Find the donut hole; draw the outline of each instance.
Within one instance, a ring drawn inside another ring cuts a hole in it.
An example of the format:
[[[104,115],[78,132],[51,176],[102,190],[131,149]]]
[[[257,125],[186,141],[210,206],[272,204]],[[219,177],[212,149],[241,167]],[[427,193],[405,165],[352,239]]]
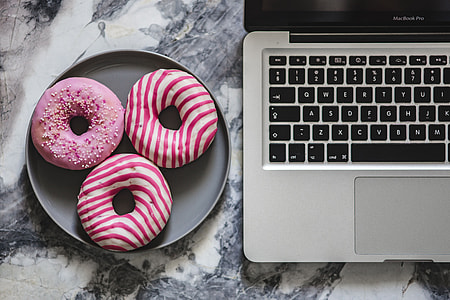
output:
[[[79,136],[83,134],[88,131],[89,125],[89,123],[87,119],[81,116],[75,116],[70,119],[70,127],[73,133]]]
[[[117,193],[114,197],[112,203],[115,212],[119,215],[123,215],[129,213],[131,213],[135,208],[135,201],[132,192],[128,189],[123,189]]]
[[[159,120],[162,126],[168,129],[177,130],[180,128],[182,123],[180,115],[177,108],[175,106],[171,105],[172,106],[169,106],[163,110],[161,112],[158,117]]]

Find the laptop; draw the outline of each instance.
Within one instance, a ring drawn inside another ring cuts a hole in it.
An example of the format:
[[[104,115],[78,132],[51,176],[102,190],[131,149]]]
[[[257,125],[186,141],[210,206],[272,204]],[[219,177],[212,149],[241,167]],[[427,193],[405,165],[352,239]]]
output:
[[[257,262],[378,262],[403,260],[450,262],[450,162],[449,145],[450,126],[450,1],[386,0],[245,0],[245,26],[248,32],[243,45],[243,227],[244,253],[249,260]]]

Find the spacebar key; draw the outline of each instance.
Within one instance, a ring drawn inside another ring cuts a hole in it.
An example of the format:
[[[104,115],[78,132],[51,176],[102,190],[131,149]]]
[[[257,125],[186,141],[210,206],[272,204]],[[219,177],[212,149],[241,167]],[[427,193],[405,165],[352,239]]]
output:
[[[444,162],[446,157],[445,152],[445,143],[419,144],[380,144],[352,144],[351,151],[351,158],[352,162]]]

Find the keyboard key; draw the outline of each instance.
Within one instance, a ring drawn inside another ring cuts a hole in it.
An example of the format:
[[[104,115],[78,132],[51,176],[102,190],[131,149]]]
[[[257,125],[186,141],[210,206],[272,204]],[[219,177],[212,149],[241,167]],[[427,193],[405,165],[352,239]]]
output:
[[[406,129],[407,131],[406,125],[391,125],[390,128],[390,139],[394,141],[402,141],[406,140]]]
[[[392,88],[390,87],[376,87],[375,90],[375,102],[380,103],[391,103],[392,101]]]
[[[371,103],[373,100],[373,91],[372,87],[357,87],[356,90],[356,102],[359,103]]]
[[[295,88],[291,87],[270,87],[269,90],[269,102],[272,103],[295,103]]]
[[[429,130],[429,139],[432,140],[445,140],[446,136],[445,131],[445,125],[430,124],[428,128]]]
[[[289,158],[289,162],[304,162],[305,160],[305,145],[303,144],[289,144],[288,148],[289,154],[288,153]]]
[[[380,106],[380,120],[383,122],[393,122],[397,121],[397,107],[395,106]]]
[[[348,140],[348,125],[332,125],[332,140],[337,141],[343,141]]]
[[[319,89],[318,87],[317,98],[319,103],[333,103],[334,101],[334,88],[330,87],[320,87]]]
[[[443,55],[439,55],[437,56],[430,56],[430,65],[446,65],[447,63],[447,56]]]
[[[425,140],[426,138],[426,126],[424,125],[420,125],[414,124],[409,126],[409,139],[412,140]]]
[[[344,70],[342,69],[335,68],[331,68],[327,70],[327,83],[330,84],[342,84],[344,80]]]
[[[284,144],[269,144],[269,161],[272,162],[285,162],[286,160],[286,145]]]
[[[350,65],[366,65],[367,61],[367,57],[365,56],[350,56],[349,61]]]
[[[306,141],[310,139],[310,126],[308,125],[294,125],[293,130],[293,139],[297,141]]]
[[[361,106],[361,121],[364,122],[376,122],[377,120],[377,106]]]
[[[400,68],[386,68],[385,71],[385,83],[388,84],[398,84],[402,83],[402,72]]]
[[[337,90],[337,96],[336,96],[338,104],[339,103],[352,103],[353,101],[353,88],[351,87],[338,87]]]
[[[382,82],[382,69],[380,68],[370,68],[366,69],[366,83],[369,84],[381,84]]]
[[[363,82],[363,69],[361,68],[350,68],[348,69],[347,70],[347,84],[362,84]]]
[[[364,141],[368,139],[368,126],[366,125],[352,125],[351,128],[351,136],[352,140],[357,141]]]
[[[434,87],[433,91],[434,97],[434,102],[439,103],[449,103],[450,101],[450,87]]]
[[[299,103],[314,103],[315,101],[315,89],[312,87],[302,87],[298,88],[298,99]]]
[[[284,84],[286,81],[286,74],[285,69],[275,68],[270,68],[269,71],[269,80],[270,84]]]
[[[421,69],[419,68],[405,68],[405,83],[408,84],[420,84],[421,82]]]
[[[435,106],[420,106],[419,109],[419,121],[426,122],[434,122],[436,119],[436,110]]]
[[[339,110],[338,106],[322,106],[322,121],[327,122],[337,122],[339,119]]]
[[[348,160],[348,145],[346,144],[328,144],[327,147],[327,161],[330,162],[347,162]]]
[[[439,106],[438,111],[438,120],[442,122],[450,121],[450,106]]]
[[[291,84],[304,84],[305,82],[305,69],[295,68],[290,68],[288,71],[289,75],[288,82]]]
[[[412,101],[411,92],[411,88],[409,87],[395,87],[395,102],[398,103],[409,103]]]
[[[363,144],[353,143],[351,146],[351,160],[354,162],[445,162],[445,143],[425,143],[419,144],[379,143]]]
[[[289,64],[292,65],[306,65],[307,58],[305,57],[307,56],[290,56],[289,59]]]
[[[324,83],[324,79],[325,69],[311,68],[309,69],[308,70],[308,83],[311,84],[322,84]]]
[[[318,122],[320,118],[319,111],[319,106],[304,106],[303,109],[303,121],[306,122]]]
[[[313,130],[313,140],[322,141],[327,141],[329,138],[329,127],[328,125],[324,125],[320,124],[322,125],[313,125],[312,132]]]
[[[332,65],[346,65],[346,56],[330,56],[329,60],[329,64]]]
[[[298,106],[270,106],[269,109],[269,118],[270,122],[296,122],[300,121],[300,107]]]
[[[269,128],[269,138],[271,141],[275,141],[290,140],[291,133],[290,130],[290,125],[270,125]]]
[[[441,80],[440,68],[425,68],[424,71],[424,82],[427,84],[439,84]]]
[[[406,65],[407,63],[407,57],[403,55],[399,56],[390,56],[389,59],[389,64],[392,65]]]
[[[286,56],[269,56],[269,65],[286,65]]]
[[[417,103],[427,103],[431,102],[431,88],[429,87],[415,87],[414,90],[414,102]]]
[[[444,78],[443,80],[445,84],[449,84],[450,82],[450,68],[444,68],[443,73],[443,78]]]
[[[386,56],[370,56],[369,59],[369,64],[372,65],[386,65],[387,60]]]
[[[324,160],[324,144],[308,144],[308,161],[311,162],[323,162]]]
[[[309,59],[309,64],[312,65],[326,65],[327,60],[326,57],[327,56],[310,56]]]
[[[427,57],[424,55],[420,55],[418,56],[410,56],[409,61],[410,61],[410,65],[426,65],[427,61]]]
[[[342,106],[341,111],[341,120],[345,122],[354,122],[358,121],[358,106]]]
[[[375,141],[380,141],[387,140],[387,125],[371,125],[370,128],[371,139]]]
[[[416,119],[416,107],[414,106],[400,106],[400,121],[415,121]]]

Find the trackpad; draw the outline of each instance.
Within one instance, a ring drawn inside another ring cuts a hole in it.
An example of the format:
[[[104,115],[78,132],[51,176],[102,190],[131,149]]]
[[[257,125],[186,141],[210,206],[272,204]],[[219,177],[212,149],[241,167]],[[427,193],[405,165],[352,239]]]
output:
[[[361,177],[355,179],[355,249],[357,254],[390,255],[450,254],[450,178],[441,177],[437,178],[384,177],[378,178]]]

